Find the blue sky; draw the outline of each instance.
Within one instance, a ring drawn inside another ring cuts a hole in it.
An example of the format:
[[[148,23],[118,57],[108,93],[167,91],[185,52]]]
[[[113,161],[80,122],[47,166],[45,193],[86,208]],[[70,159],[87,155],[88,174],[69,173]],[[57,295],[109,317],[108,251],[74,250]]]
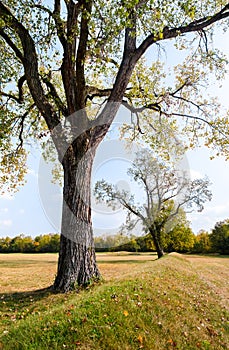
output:
[[[29,159],[29,172],[27,176],[27,184],[17,193],[13,196],[6,194],[0,197],[0,237],[10,236],[12,237],[22,233],[33,236],[50,232],[57,232],[60,226],[61,206],[61,189],[51,183],[51,177],[48,169],[41,161],[41,154],[35,149],[31,151]],[[209,159],[209,151],[206,149],[198,149],[194,151],[188,152],[187,157],[192,176],[202,177],[207,174],[212,183],[211,189],[213,193],[213,198],[211,202],[206,204],[204,211],[200,213],[195,213],[188,216],[192,223],[192,227],[195,233],[202,229],[209,230],[214,227],[216,222],[229,218],[229,160],[227,163],[223,158],[219,158],[212,160]],[[113,137],[111,132],[111,137],[103,144],[95,162],[94,178],[98,179],[105,173],[110,173],[110,180],[116,183],[122,181],[125,185],[132,187],[125,175],[125,171],[130,164],[128,155],[118,160],[119,156],[122,152],[122,145],[117,147],[117,138]],[[105,216],[101,214],[99,207],[94,208],[93,221],[96,234],[117,232],[119,226],[122,222],[124,217],[123,213],[119,210],[114,213],[107,211]],[[209,90],[213,95],[218,96],[223,106],[229,109],[229,100],[228,96],[229,86],[229,76],[228,73],[221,87],[215,85],[209,86]],[[219,37],[217,46],[223,50],[229,59],[229,33]],[[109,148],[114,151],[112,163],[107,157],[105,150]],[[118,125],[120,119],[117,119],[114,128]],[[171,54],[175,62],[176,60],[174,53]],[[45,181],[41,180],[43,175]]]

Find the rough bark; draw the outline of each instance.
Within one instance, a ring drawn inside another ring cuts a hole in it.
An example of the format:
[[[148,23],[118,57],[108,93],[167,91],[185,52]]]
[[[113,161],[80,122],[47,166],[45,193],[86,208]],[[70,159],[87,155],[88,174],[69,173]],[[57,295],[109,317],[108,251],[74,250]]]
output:
[[[75,288],[78,285],[86,285],[93,279],[97,279],[100,275],[97,267],[94,246],[91,216],[91,173],[93,161],[95,155],[96,145],[91,148],[90,142],[87,137],[84,135],[69,147],[62,162],[64,170],[63,210],[62,217],[61,240],[57,275],[54,284],[54,289],[58,291],[65,292]]]

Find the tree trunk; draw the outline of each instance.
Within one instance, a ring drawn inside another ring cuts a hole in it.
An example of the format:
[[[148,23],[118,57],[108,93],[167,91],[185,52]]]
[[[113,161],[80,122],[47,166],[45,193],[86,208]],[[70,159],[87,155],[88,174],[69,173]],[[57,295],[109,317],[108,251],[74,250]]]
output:
[[[164,256],[164,251],[161,243],[160,234],[161,236],[160,232],[156,232],[154,228],[150,228],[149,231],[152,237],[156,250],[158,256],[158,260],[159,259]]]
[[[93,161],[95,154],[96,146],[92,147],[88,145],[89,141],[86,137],[83,141],[81,137],[81,140],[75,141],[68,149],[62,162],[64,170],[63,208],[62,213],[62,220],[60,246],[57,275],[54,284],[54,289],[58,291],[65,292],[74,289],[78,285],[87,285],[92,279],[96,279],[100,276],[96,262],[93,237],[91,217],[91,173]]]

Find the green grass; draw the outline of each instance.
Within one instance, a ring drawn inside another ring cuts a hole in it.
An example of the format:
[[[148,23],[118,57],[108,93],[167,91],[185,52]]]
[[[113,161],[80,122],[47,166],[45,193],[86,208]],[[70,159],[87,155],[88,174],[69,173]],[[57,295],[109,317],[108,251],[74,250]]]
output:
[[[40,350],[59,349],[104,349],[108,350],[147,349],[151,350],[176,349],[186,350],[203,349],[207,350],[228,349],[228,312],[226,307],[220,303],[220,294],[214,288],[210,288],[202,270],[184,257],[176,255],[170,255],[160,260],[143,262],[134,266],[131,261],[129,274],[124,279],[120,277],[114,280],[106,281],[75,293],[64,295],[53,294],[47,289],[36,291],[16,293],[6,293],[0,295],[1,301],[0,349]],[[216,264],[214,259],[207,262]],[[120,265],[114,264],[113,270]]]

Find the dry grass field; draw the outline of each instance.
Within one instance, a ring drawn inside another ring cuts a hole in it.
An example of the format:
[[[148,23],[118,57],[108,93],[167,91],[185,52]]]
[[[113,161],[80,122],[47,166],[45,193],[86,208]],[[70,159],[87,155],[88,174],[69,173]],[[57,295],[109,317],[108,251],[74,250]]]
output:
[[[31,291],[45,288],[51,285],[54,279],[56,271],[58,256],[57,254],[0,254],[0,293],[10,293]],[[209,288],[213,288],[225,302],[225,306],[229,307],[229,258],[216,256],[183,255],[184,258],[192,264],[193,268],[199,276],[209,284]],[[114,279],[124,279],[134,271],[139,265],[156,259],[156,255],[151,253],[136,254],[121,252],[119,253],[97,253],[97,259],[101,274],[106,281],[110,281]]]
[[[222,306],[229,310],[229,257],[221,257],[219,256],[215,257],[201,256],[189,255],[191,256],[186,255],[185,258],[192,263],[195,270],[199,275],[208,285],[210,290],[213,290],[218,297],[218,301],[222,304]]]
[[[48,287],[52,284],[55,276],[57,266],[58,254],[22,254],[18,253],[16,254],[0,254],[0,293],[10,293],[31,291]],[[128,253],[98,253],[97,258],[101,274],[105,280],[118,279],[122,279],[133,271],[139,263],[144,263],[144,262],[156,259],[156,255],[150,254],[139,254],[139,255]]]
[[[225,350],[229,348],[229,257],[182,255],[174,253],[158,261],[155,254],[99,253],[97,258],[103,279],[101,283],[89,286],[86,290],[65,294],[53,294],[47,287],[52,284],[56,272],[57,254],[0,254],[0,350],[45,350],[49,349],[126,350],[161,350],[168,349],[191,350]]]

